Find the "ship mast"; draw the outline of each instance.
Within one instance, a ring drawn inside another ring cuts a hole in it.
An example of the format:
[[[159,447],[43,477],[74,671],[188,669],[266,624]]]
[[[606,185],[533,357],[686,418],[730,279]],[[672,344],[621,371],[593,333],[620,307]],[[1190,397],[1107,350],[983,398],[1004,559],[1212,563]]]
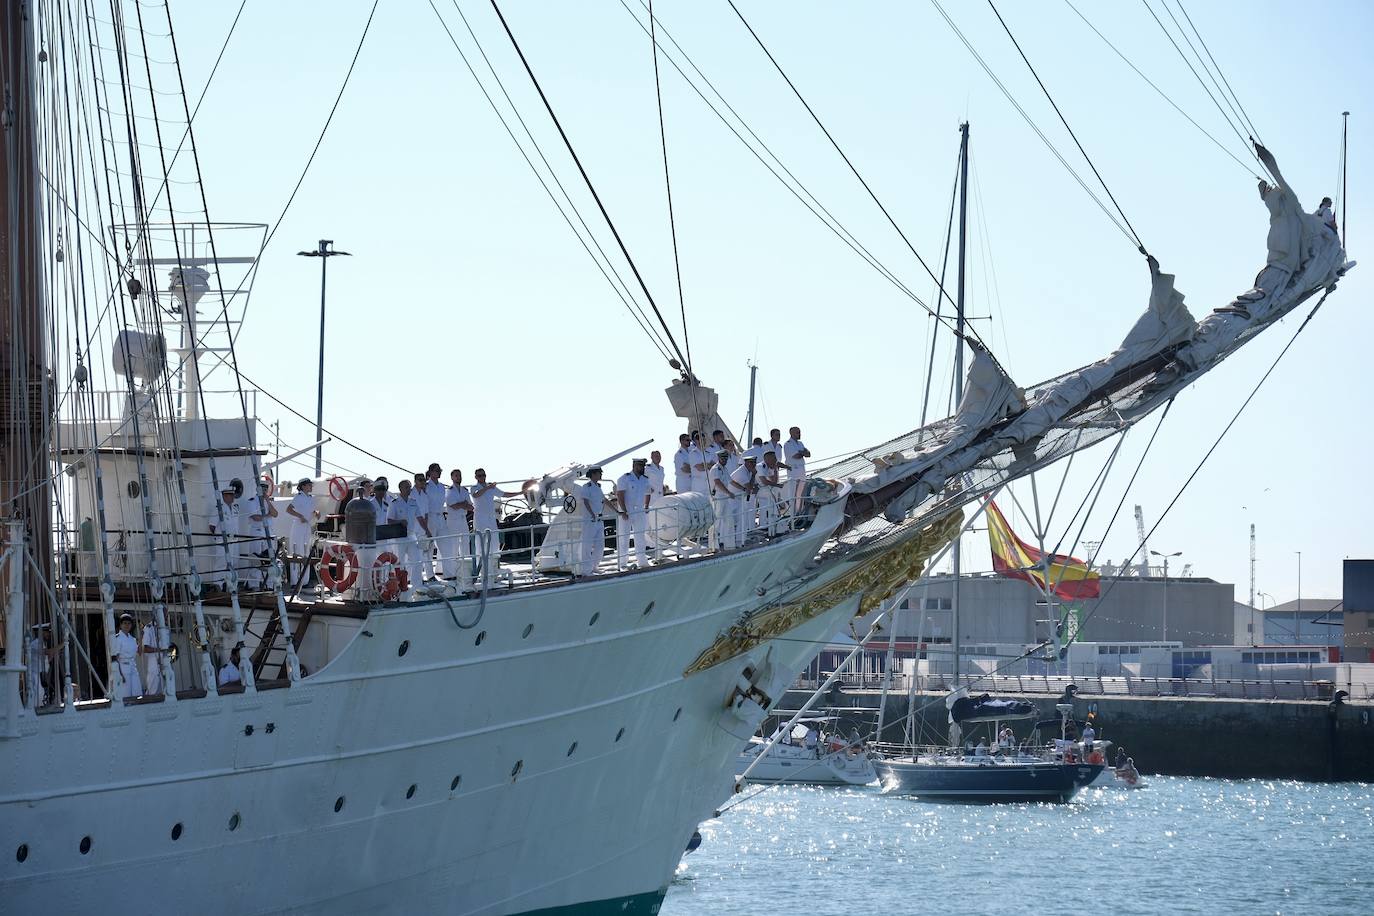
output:
[[[960,125],[961,138],[960,159],[959,240],[956,303],[956,328],[954,382],[956,407],[962,401],[964,381],[965,276],[966,270],[966,230],[969,125],[966,121]],[[951,646],[953,657],[953,672],[952,685],[957,688],[960,683],[960,642],[961,636],[959,598],[961,567],[960,537],[956,536],[952,546],[952,590],[951,609],[952,625]]]

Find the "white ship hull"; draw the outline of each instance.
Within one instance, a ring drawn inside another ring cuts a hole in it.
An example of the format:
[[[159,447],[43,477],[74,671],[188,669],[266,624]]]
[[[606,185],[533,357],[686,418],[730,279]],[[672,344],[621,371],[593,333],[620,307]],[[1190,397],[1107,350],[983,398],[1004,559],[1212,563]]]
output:
[[[741,614],[765,601],[755,590],[791,577],[813,558],[825,533],[818,529],[763,548],[619,577],[492,597],[478,628],[460,630],[444,603],[377,608],[351,643],[325,668],[288,689],[24,717],[21,737],[0,742],[6,784],[0,792],[0,898],[8,912],[50,911],[140,914],[167,908],[195,913],[422,912],[510,914],[574,905],[590,912],[653,912],[696,826],[732,793],[735,758],[757,720],[733,722],[725,705],[746,664],[770,671],[766,690],[775,698],[814,651],[858,605],[855,595],[775,640],[689,677],[682,672]],[[454,604],[459,620],[472,619],[476,601]]]

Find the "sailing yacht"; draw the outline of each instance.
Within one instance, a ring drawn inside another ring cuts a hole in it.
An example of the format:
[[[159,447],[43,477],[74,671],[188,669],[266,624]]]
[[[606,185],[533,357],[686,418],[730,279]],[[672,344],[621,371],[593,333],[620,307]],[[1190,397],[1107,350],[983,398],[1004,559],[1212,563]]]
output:
[[[1131,427],[1298,304],[1332,289],[1348,266],[1339,241],[1303,213],[1281,183],[1272,216],[1290,231],[1292,264],[1200,323],[1182,309],[1170,276],[1153,271],[1150,307],[1118,349],[1102,360],[1022,391],[985,348],[977,350],[957,413],[808,474],[785,524],[750,534],[736,551],[702,546],[713,507],[680,500],[656,526],[662,553],[651,567],[575,578],[572,486],[595,462],[576,460],[537,477],[513,499],[527,530],[483,536],[468,592],[404,593],[383,532],[347,524],[320,537],[338,592],[308,604],[287,588],[271,518],[242,533],[233,519],[237,479],[255,516],[271,496],[255,391],[236,368],[241,289],[262,248],[263,226],[215,222],[205,210],[189,106],[177,73],[151,69],[178,60],[171,19],[152,4],[114,2],[100,15],[14,1],[4,4],[5,132],[0,187],[5,284],[0,284],[0,353],[5,383],[0,472],[3,502],[4,664],[0,671],[0,899],[7,911],[142,913],[152,906],[201,913],[655,913],[693,832],[733,791],[737,755],[819,643],[914,579],[964,525],[962,507],[994,488]],[[716,395],[681,361],[665,393],[682,429],[722,428]],[[126,615],[151,629],[160,693],[135,690],[120,622]],[[317,479],[322,510],[337,514],[343,495]],[[181,123],[170,137],[154,131],[173,114]],[[220,682],[232,658],[240,682]]]

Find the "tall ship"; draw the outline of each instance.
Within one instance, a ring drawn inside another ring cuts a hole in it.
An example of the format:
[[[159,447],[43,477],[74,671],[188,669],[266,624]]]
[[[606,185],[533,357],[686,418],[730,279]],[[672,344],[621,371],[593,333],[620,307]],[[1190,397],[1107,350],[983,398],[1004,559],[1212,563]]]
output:
[[[191,107],[178,76],[151,66],[179,60],[167,7],[121,0],[81,11],[9,0],[4,4],[5,132],[0,188],[4,281],[0,286],[4,658],[0,687],[0,904],[7,912],[144,912],[150,906],[205,913],[655,913],[695,828],[734,793],[737,755],[820,643],[918,577],[966,526],[963,508],[1009,482],[1131,427],[1293,308],[1332,291],[1349,264],[1336,233],[1303,210],[1266,149],[1256,151],[1271,174],[1269,263],[1251,288],[1198,322],[1152,259],[1146,311],[1105,359],[1023,389],[952,310],[939,320],[974,352],[956,412],[817,470],[794,466],[786,495],[768,507],[692,493],[666,495],[649,509],[653,562],[622,571],[607,556],[604,522],[582,499],[594,460],[554,467],[512,493],[501,525],[447,535],[464,541],[457,580],[405,585],[407,538],[358,514],[349,481],[314,478],[309,559],[333,587],[318,597],[303,590],[284,527],[253,388],[237,369],[239,310],[268,227],[212,220],[200,188]],[[681,430],[726,430],[716,396],[679,353],[667,397]]]

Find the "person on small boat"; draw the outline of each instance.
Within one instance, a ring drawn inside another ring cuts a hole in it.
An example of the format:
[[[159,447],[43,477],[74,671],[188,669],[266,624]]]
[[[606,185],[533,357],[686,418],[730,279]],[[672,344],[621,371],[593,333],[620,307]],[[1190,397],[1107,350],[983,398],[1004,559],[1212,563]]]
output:
[[[1132,758],[1127,758],[1126,765],[1123,770],[1118,770],[1117,776],[1129,785],[1135,785],[1139,779],[1139,774],[1135,766]]]
[[[974,757],[984,757],[988,756],[988,747],[984,739],[980,739],[974,751]]]
[[[1082,738],[1085,757],[1093,752],[1096,734],[1095,730],[1090,722],[1083,727]]]

